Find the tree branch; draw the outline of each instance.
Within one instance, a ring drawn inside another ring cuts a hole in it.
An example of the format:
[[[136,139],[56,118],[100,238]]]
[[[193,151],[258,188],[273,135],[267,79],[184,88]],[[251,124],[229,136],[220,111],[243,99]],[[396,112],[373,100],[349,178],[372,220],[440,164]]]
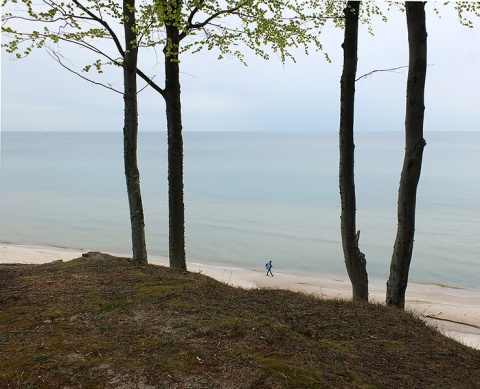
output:
[[[192,25],[193,19],[195,15],[199,10],[198,6],[196,6],[191,12],[189,16],[187,21],[188,25]],[[204,4],[204,0],[200,1],[199,5],[203,5]]]
[[[82,10],[88,15],[95,21],[101,24],[108,32],[112,38],[122,58],[124,58],[125,54],[125,52],[123,49],[119,39],[113,30],[109,25],[109,24],[99,17],[91,12],[91,11],[78,2],[78,0],[72,0],[75,5]]]
[[[357,78],[355,81],[356,82],[362,79],[363,78],[367,78],[373,74],[379,72],[394,72],[397,70],[405,68],[408,68],[408,66],[399,66],[401,67],[397,67],[388,69],[382,69],[374,70],[363,75]]]
[[[165,98],[165,90],[160,87],[152,80],[154,79],[149,77],[139,69],[137,67],[137,69],[136,73],[150,86],[156,91],[160,94]]]
[[[184,39],[187,35],[190,30],[197,29],[201,29],[207,25],[213,20],[224,14],[233,14],[240,9],[245,4],[241,4],[236,7],[232,9],[221,10],[215,13],[200,23],[192,23],[194,15],[197,13],[198,9],[197,7],[193,10],[189,16],[188,21],[188,25],[186,29],[179,36],[180,41]]]
[[[118,38],[107,22],[97,16],[87,9],[81,4],[77,0],[73,0],[74,4],[88,14],[91,18],[99,23],[107,30],[114,41],[118,51],[123,58],[125,57],[125,53]],[[135,72],[150,86],[156,91],[162,95],[162,97],[165,97],[164,90],[160,87],[149,77],[139,69]]]
[[[95,81],[84,76],[78,72],[73,70],[62,62],[61,55],[50,49],[46,49],[47,53],[64,68],[74,74],[87,81],[92,83],[93,84],[101,86],[105,88],[113,91],[122,95],[124,94],[120,91],[114,88],[110,85],[106,85],[102,83]]]

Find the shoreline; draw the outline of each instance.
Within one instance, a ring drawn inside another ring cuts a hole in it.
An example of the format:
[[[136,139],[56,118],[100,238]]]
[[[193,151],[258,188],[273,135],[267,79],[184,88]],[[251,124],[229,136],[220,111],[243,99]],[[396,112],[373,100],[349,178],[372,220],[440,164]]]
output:
[[[449,337],[470,347],[480,350],[480,291],[447,287],[441,285],[409,283],[406,298],[406,310],[413,313],[427,323]],[[274,277],[266,277],[264,270],[248,269],[201,263],[188,261],[188,271],[200,273],[232,286],[246,288],[261,288],[284,289],[316,295],[323,298],[332,298],[351,299],[351,286],[347,276],[330,276],[314,277],[306,274],[298,275],[288,274],[274,271]],[[8,243],[0,243],[0,263],[40,264],[59,260],[68,261],[82,256],[87,250],[61,248],[45,246],[19,245]],[[369,290],[370,302],[384,304],[386,286],[384,282],[374,280],[369,282]],[[150,264],[168,266],[168,258],[155,256],[149,259]],[[113,255],[125,256],[113,253],[108,253]]]

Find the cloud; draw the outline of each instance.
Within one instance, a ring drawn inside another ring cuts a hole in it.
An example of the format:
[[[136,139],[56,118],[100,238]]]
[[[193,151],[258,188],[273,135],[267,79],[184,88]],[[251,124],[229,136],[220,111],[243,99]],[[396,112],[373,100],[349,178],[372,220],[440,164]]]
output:
[[[182,97],[185,130],[338,130],[339,92],[343,53],[341,47],[343,31],[325,26],[320,37],[333,63],[328,64],[321,53],[312,52],[307,58],[300,49],[295,53],[296,63],[288,62],[284,65],[274,56],[266,62],[250,53],[246,53],[247,67],[233,59],[217,60],[215,53],[207,52],[184,56],[181,63]],[[86,130],[122,129],[123,103],[120,96],[79,79],[59,66],[45,52],[39,51],[24,60],[11,62],[2,52],[2,130],[44,130],[48,128]],[[453,9],[441,7],[442,18],[438,19],[429,3],[427,17],[429,67],[427,71],[426,112],[426,124],[429,129],[445,130],[458,129],[478,129],[477,108],[480,98],[479,45],[480,26],[468,29],[459,25]],[[395,73],[378,73],[357,84],[356,109],[356,130],[403,130],[406,74],[406,70]],[[384,69],[408,64],[408,49],[404,14],[393,10],[388,16],[388,24],[374,20],[374,36],[370,36],[366,28],[360,28],[358,75],[377,69]],[[159,94],[147,89],[139,95],[139,117],[141,131],[165,131],[165,103]],[[155,60],[147,74],[157,74],[156,81],[163,86],[163,69]],[[105,75],[107,81],[121,86],[122,79],[121,72],[118,68]]]

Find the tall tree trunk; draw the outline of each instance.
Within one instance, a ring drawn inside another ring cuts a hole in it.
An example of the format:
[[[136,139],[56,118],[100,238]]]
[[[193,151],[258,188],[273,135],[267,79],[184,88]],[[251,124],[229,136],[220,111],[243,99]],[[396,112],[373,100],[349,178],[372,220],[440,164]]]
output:
[[[143,263],[147,263],[147,248],[145,240],[145,221],[143,211],[142,197],[140,189],[140,174],[138,170],[137,156],[138,124],[137,83],[137,60],[138,48],[136,47],[137,37],[135,30],[135,0],[124,0],[123,5],[123,12],[125,19],[124,27],[125,33],[125,57],[123,63],[124,95],[123,96],[125,103],[125,112],[123,134],[123,139],[125,170],[125,175],[127,186],[128,201],[130,212],[130,221],[132,232],[132,244],[133,258],[136,262]]]
[[[426,143],[423,137],[424,109],[424,97],[427,57],[427,40],[425,10],[425,2],[406,2],[406,12],[409,47],[409,66],[407,84],[405,129],[405,154],[398,194],[398,221],[397,232],[390,269],[390,274],[387,284],[386,301],[387,305],[396,307],[403,310],[405,305],[405,294],[407,286],[409,270],[412,256],[415,227],[416,194],[421,171],[423,151]]]
[[[138,170],[137,156],[138,122],[137,85],[137,58],[138,48],[136,47],[137,37],[135,30],[135,0],[124,0],[123,5],[123,12],[125,19],[124,27],[125,33],[125,57],[123,63],[124,92],[125,112],[123,132],[123,139],[125,170],[125,177],[127,185],[128,202],[130,211],[130,221],[132,233],[132,248],[134,261],[141,263],[147,263],[147,249],[145,239],[145,221],[143,211],[142,197],[140,189],[140,174]]]
[[[180,76],[178,55],[179,43],[179,30],[174,21],[166,26],[167,46],[165,50],[165,70],[166,74],[165,93],[168,140],[168,172],[169,194],[169,251],[170,267],[180,269],[186,270],[185,235],[185,220],[183,174],[183,150],[182,119],[180,89]],[[172,1],[172,6],[181,7],[181,2]],[[173,13],[181,11],[177,8]]]
[[[344,53],[344,62],[341,80],[341,98],[339,139],[340,149],[339,182],[341,201],[341,230],[342,244],[347,271],[352,284],[354,301],[368,301],[368,279],[365,255],[360,251],[358,246],[359,234],[356,230],[356,202],[354,176],[354,112],[355,82],[357,67],[358,33],[358,17],[360,1],[349,1],[344,11],[345,15],[345,31],[343,47]]]
[[[144,216],[140,186],[140,180],[137,159],[138,119],[137,88],[136,74],[137,68],[137,60],[138,48],[136,47],[137,37],[135,30],[135,0],[124,0],[123,4],[125,40],[125,56],[123,64],[124,84],[124,160],[126,181],[131,223],[132,243],[133,259],[140,263],[147,263],[147,253],[146,246]]]

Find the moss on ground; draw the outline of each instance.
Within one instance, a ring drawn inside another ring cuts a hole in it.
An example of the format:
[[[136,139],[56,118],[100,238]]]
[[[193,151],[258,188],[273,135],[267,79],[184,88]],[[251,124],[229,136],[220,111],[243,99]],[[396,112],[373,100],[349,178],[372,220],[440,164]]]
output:
[[[231,287],[204,276],[151,265],[136,265],[129,260],[98,253],[91,253],[86,257],[63,263],[59,261],[43,265],[0,265],[0,388],[94,388],[290,388],[480,388],[480,353],[443,336],[410,314],[374,304],[357,304],[341,300],[324,300],[303,294],[280,290],[245,290]]]

